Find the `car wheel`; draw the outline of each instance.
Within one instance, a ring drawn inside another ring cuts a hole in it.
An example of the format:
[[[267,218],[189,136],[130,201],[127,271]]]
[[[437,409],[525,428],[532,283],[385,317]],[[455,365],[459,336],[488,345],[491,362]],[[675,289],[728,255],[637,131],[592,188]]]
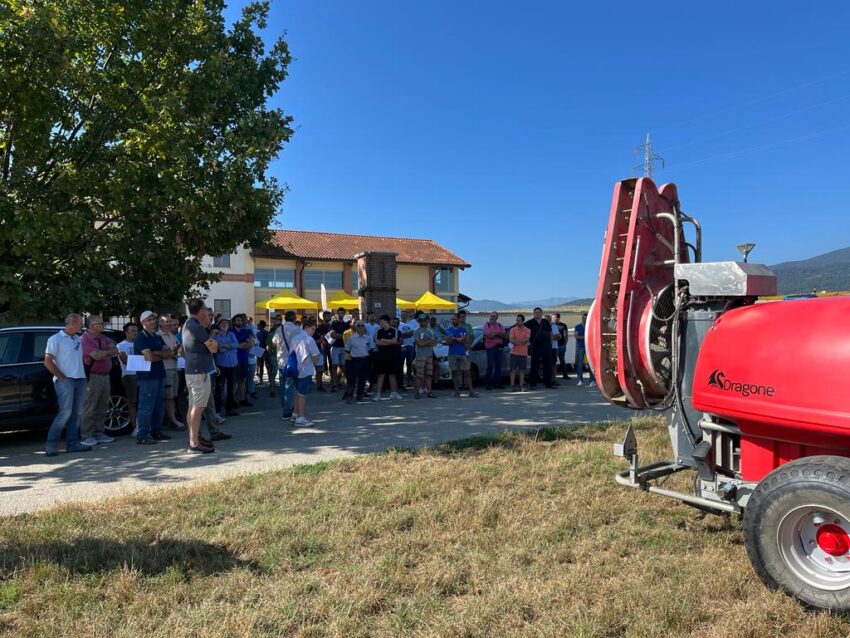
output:
[[[830,456],[818,456],[794,460],[777,468],[758,484],[747,505],[744,517],[744,540],[750,560],[762,581],[771,588],[779,588],[812,607],[845,612],[850,610],[850,458]]]
[[[131,422],[129,416],[129,405],[126,397],[119,395],[111,395],[109,401],[106,420],[104,426],[105,432],[111,436],[127,434],[131,428]]]

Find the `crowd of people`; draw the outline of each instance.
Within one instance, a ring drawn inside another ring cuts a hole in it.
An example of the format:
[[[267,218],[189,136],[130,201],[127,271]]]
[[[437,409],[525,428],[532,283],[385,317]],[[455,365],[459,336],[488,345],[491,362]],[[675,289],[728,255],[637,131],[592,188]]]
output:
[[[123,325],[124,339],[117,344],[103,334],[104,323],[99,315],[88,316],[82,337],[83,317],[73,312],[66,317],[64,329],[48,339],[44,365],[53,375],[59,409],[48,433],[45,451],[48,456],[57,455],[57,446],[65,431],[67,452],[86,451],[115,440],[103,431],[110,399],[113,359],[118,359],[133,435],[139,445],[152,445],[172,438],[162,428],[187,432],[187,454],[214,453],[214,443],[232,438],[218,427],[257,397],[257,384],[267,380],[270,397],[280,396],[282,419],[302,427],[313,425],[306,412],[309,392],[340,392],[347,403],[400,399],[410,389],[414,399],[435,399],[440,367],[435,348],[444,343],[455,396],[478,397],[471,371],[470,352],[476,335],[463,310],[452,315],[448,325],[441,325],[435,316],[403,311],[399,317],[369,313],[362,319],[357,309],[322,313],[320,317],[298,317],[294,310],[255,325],[244,313],[228,317],[217,316],[199,298],[187,302],[188,316],[177,318],[148,310],[141,313],[138,325],[132,322]],[[487,361],[484,383],[487,390],[502,389],[502,352],[509,349],[509,391],[521,392],[542,382],[547,387],[556,387],[559,362],[564,379],[569,378],[565,356],[569,333],[559,314],[546,315],[537,307],[531,320],[517,314],[514,326],[504,327],[493,312],[481,330]],[[583,382],[585,314],[573,330],[576,344],[575,372],[580,386]],[[185,402],[186,423],[179,420],[178,398]]]

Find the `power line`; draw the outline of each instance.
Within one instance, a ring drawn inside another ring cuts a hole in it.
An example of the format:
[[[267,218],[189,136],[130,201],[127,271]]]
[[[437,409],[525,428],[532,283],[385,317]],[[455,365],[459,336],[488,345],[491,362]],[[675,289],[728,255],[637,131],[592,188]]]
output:
[[[762,145],[747,148],[722,154],[707,157],[680,164],[675,164],[665,170],[674,170],[686,167],[701,165],[715,160],[728,158],[755,152],[760,150],[764,150],[817,138],[825,135],[850,129],[850,124],[839,126],[785,139]]]
[[[644,176],[654,178],[654,163],[659,161],[664,169],[664,158],[654,152],[652,147],[651,134],[647,132],[645,143],[639,146],[634,149],[636,156],[643,155],[643,159],[642,163],[632,168],[635,171],[642,171]]]
[[[769,94],[758,97],[713,111],[671,124],[665,125],[661,129],[677,127],[733,110],[766,100],[767,100],[825,82],[850,74],[850,69],[813,80]],[[657,133],[658,129],[651,131]]]
[[[767,118],[756,122],[738,127],[714,134],[688,142],[668,147],[666,151],[682,148],[720,137],[758,126],[767,123],[788,117],[830,104],[850,98],[850,94],[842,96],[799,109]]]

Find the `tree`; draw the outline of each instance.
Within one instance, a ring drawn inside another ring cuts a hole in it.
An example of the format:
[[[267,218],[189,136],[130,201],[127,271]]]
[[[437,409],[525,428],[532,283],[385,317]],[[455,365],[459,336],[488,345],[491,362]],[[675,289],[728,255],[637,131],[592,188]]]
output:
[[[0,320],[56,316],[75,309],[120,315],[184,298],[210,282],[210,276],[201,270],[201,256],[230,253],[241,244],[257,245],[267,240],[267,229],[282,201],[283,189],[267,172],[269,164],[292,134],[291,117],[266,103],[286,77],[291,56],[283,38],[267,50],[258,32],[266,26],[268,2],[252,3],[229,28],[223,20],[223,0],[8,0],[0,8]]]

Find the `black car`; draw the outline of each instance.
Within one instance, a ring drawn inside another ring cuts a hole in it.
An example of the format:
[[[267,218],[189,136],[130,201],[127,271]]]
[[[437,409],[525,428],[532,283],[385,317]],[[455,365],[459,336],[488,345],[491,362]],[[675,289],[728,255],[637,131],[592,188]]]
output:
[[[49,337],[61,330],[62,326],[14,326],[0,328],[0,431],[8,431],[48,427],[57,413],[57,402],[51,374],[43,365],[46,344]],[[131,428],[127,403],[121,379],[121,368],[115,357],[110,377],[111,391],[109,410],[105,425],[105,432],[110,435],[126,434]],[[105,330],[103,334],[116,343],[125,338],[121,331]]]

